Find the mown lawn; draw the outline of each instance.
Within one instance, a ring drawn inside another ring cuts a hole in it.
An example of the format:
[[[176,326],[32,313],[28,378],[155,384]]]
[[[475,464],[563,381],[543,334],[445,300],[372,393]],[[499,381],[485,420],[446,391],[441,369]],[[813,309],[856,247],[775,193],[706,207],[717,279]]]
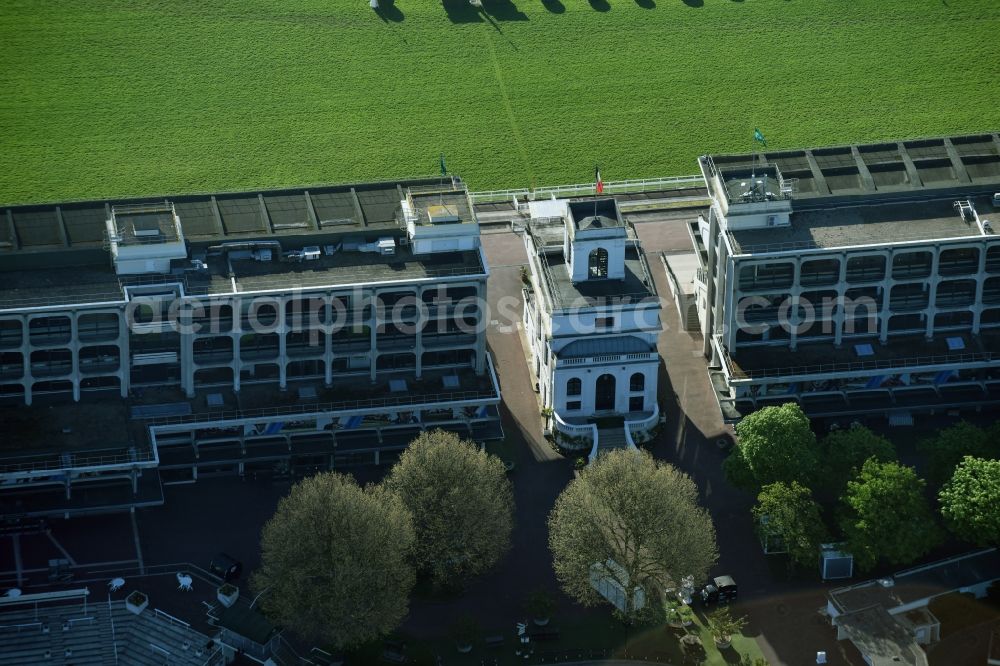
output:
[[[472,11],[465,0],[400,0],[378,16],[359,0],[8,0],[0,10],[0,201],[5,203],[353,181],[435,173],[440,152],[474,190],[587,181],[600,161],[605,180],[692,173],[699,153],[749,149],[752,127],[760,126],[773,149],[1000,128],[998,68],[1000,57],[1000,1],[979,0],[483,0],[485,14]]]

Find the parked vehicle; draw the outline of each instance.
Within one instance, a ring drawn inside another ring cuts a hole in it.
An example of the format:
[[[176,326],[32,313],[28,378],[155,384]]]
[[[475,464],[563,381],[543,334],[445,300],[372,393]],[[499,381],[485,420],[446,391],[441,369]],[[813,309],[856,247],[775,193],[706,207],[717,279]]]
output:
[[[703,587],[700,593],[701,600],[704,605],[719,604],[727,604],[736,600],[738,589],[734,580],[730,575],[717,576]]]

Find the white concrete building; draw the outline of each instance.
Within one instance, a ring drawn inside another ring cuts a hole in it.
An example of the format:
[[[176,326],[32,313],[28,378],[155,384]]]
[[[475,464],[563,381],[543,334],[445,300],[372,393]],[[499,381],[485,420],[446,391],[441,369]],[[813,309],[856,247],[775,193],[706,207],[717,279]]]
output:
[[[698,159],[712,204],[689,228],[699,265],[695,272],[694,295],[712,378],[724,417],[731,422],[760,407],[795,400],[813,417],[881,412],[904,424],[913,411],[973,407],[1000,402],[1000,238],[1000,211],[992,194],[1000,189],[1000,136],[980,135],[744,155],[705,156]]]
[[[452,178],[293,190],[175,197],[168,201],[89,202],[9,208],[0,231],[0,419],[6,430],[0,442],[0,511],[37,514],[122,508],[162,502],[161,483],[183,483],[214,475],[299,475],[350,464],[388,462],[423,428],[442,427],[479,440],[499,436],[499,389],[486,348],[482,314],[488,270],[479,242],[479,228],[463,183]]]
[[[625,225],[615,199],[532,202],[532,216],[524,236],[530,267],[530,280],[525,289],[525,329],[544,413],[551,411],[554,431],[561,434],[564,446],[593,449],[598,441],[596,419],[608,424],[608,417],[623,417],[625,426],[601,428],[601,448],[632,444],[634,435],[648,431],[658,420],[657,380],[660,358],[655,344],[661,329],[658,298],[634,230]]]

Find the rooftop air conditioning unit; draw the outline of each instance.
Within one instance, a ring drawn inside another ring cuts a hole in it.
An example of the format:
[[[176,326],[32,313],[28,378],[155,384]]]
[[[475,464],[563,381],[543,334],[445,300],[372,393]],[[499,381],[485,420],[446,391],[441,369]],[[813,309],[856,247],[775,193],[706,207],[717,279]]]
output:
[[[377,243],[378,251],[381,255],[395,255],[395,243],[393,237],[385,237],[379,239]]]

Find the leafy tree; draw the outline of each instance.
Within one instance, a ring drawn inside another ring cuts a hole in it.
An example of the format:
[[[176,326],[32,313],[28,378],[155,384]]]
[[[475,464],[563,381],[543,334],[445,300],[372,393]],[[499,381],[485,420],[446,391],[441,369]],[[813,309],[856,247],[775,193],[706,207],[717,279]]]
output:
[[[430,573],[436,584],[444,584],[485,571],[498,562],[509,547],[513,521],[513,493],[502,460],[483,451],[473,443],[461,440],[456,434],[440,430],[420,434],[402,455],[385,481],[386,488],[396,494],[413,515],[416,540],[414,555],[418,568]]]
[[[942,430],[935,436],[920,442],[917,449],[929,459],[928,478],[935,485],[941,485],[950,478],[955,468],[965,456],[994,459],[1000,457],[1000,443],[997,438],[1000,433],[1000,428],[994,426],[989,432],[967,422],[963,421],[955,425]]]
[[[631,594],[623,613],[628,620],[663,609],[667,590],[678,587],[683,577],[693,575],[696,580],[704,578],[717,558],[715,532],[709,513],[698,504],[698,491],[689,477],[668,464],[656,461],[646,452],[619,450],[603,454],[562,492],[549,516],[549,545],[553,555],[556,575],[566,593],[585,605],[593,605],[603,600],[590,583],[594,565],[603,565],[603,572],[626,591],[640,585],[646,596],[646,608],[641,611],[631,606]]]
[[[262,540],[262,565],[253,576],[252,585],[268,615],[306,638],[331,644],[338,649],[353,646],[392,631],[407,614],[409,594],[416,580],[409,554],[415,540],[411,516],[399,498],[374,485],[362,490],[349,476],[326,472],[304,480],[293,486],[289,495],[281,500],[275,514],[264,526]]]
[[[760,536],[775,535],[780,536],[785,545],[792,563],[804,567],[814,567],[817,562],[820,544],[828,540],[828,534],[821,517],[819,505],[814,501],[808,488],[794,481],[790,484],[780,483],[769,484],[763,488],[758,496],[758,501],[753,510]],[[767,523],[763,524],[765,516]]]
[[[939,493],[942,514],[949,528],[959,537],[967,541],[981,545],[1000,545],[1000,460],[991,460],[966,456],[956,468],[952,476]]]
[[[890,462],[897,459],[895,448],[889,440],[860,425],[856,425],[848,429],[843,429],[831,432],[822,440],[821,446],[823,465],[824,485],[837,496],[843,493],[848,481],[857,475],[866,460],[873,457],[880,462]]]
[[[747,416],[736,427],[738,439],[737,445],[723,465],[727,478],[732,484],[747,490],[758,491],[762,486],[777,482],[789,483],[795,481],[809,485],[815,475],[818,463],[818,447],[808,419],[796,403],[787,403],[777,407],[766,407]]]
[[[941,536],[924,493],[925,482],[917,476],[913,468],[890,462],[885,464],[870,458],[865,462],[857,479],[848,482],[847,491],[843,499],[845,509],[842,521],[842,527],[848,542],[848,550],[853,554],[859,569],[871,569],[881,558],[893,565],[907,564],[925,554],[939,542]]]

